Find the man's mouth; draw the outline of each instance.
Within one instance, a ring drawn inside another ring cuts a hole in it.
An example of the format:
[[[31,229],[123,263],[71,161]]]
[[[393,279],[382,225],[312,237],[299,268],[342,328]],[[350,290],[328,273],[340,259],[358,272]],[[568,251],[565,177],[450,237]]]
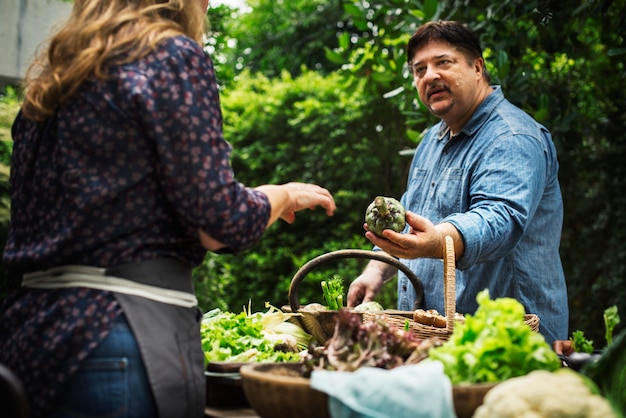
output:
[[[443,87],[433,87],[427,91],[427,97],[430,99],[436,99],[443,95],[443,94],[448,92],[448,89]]]

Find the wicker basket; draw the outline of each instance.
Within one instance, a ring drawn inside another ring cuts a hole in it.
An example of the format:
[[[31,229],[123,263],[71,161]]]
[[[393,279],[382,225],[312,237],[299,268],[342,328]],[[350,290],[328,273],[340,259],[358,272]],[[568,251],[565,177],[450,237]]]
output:
[[[258,363],[245,365],[241,369],[242,383],[243,389],[250,405],[261,418],[289,417],[306,418],[330,418],[330,413],[328,407],[328,397],[326,393],[315,390],[310,385],[310,379],[303,376],[303,366],[299,363]],[[482,404],[484,396],[497,384],[491,383],[481,383],[483,384],[460,385],[453,385],[452,390],[453,405],[458,418],[471,418],[476,408]]]
[[[402,271],[412,283],[416,293],[416,307],[422,306],[423,298],[423,288],[420,280],[408,267],[395,258],[383,252],[353,249],[348,249],[326,253],[311,260],[305,264],[297,271],[292,280],[289,289],[289,308],[284,310],[301,313],[301,316],[296,317],[300,326],[320,343],[324,343],[334,334],[335,320],[338,310],[308,311],[302,309],[298,300],[298,289],[307,274],[320,266],[339,259],[354,258],[377,260],[391,265]],[[406,315],[412,317],[412,312],[394,311],[383,311],[397,316]],[[363,317],[364,312],[356,312]]]
[[[261,363],[245,365],[241,368],[242,384],[245,395],[250,405],[261,418],[287,417],[308,418],[331,418],[328,409],[328,399],[326,394],[311,388],[309,378],[303,377],[303,366],[299,363]]]
[[[385,253],[365,250],[340,250],[316,257],[307,263],[294,275],[289,288],[289,299],[291,312],[298,312],[302,314],[297,320],[304,330],[313,336],[318,342],[323,343],[333,336],[337,311],[327,310],[323,311],[309,312],[302,310],[298,300],[298,288],[307,274],[319,266],[338,259],[349,258],[363,258],[377,260],[390,264],[402,271],[413,284],[416,294],[415,310],[423,304],[423,288],[420,280],[408,267],[395,258]],[[408,329],[420,338],[438,338],[446,341],[454,330],[456,320],[456,271],[454,245],[451,236],[446,236],[444,240],[444,289],[443,293],[446,323],[446,327],[437,327],[420,323],[413,320],[413,311],[404,311],[394,310],[358,312],[364,322],[381,318],[385,323]],[[539,317],[534,314],[526,314],[524,319],[526,323],[533,331],[538,332],[539,326]]]
[[[479,383],[475,384],[469,384],[453,385],[453,403],[457,418],[472,418],[475,411],[483,402],[485,395],[498,383]]]
[[[366,312],[363,316],[363,321],[370,321],[378,319],[382,319],[385,323],[394,325],[400,328],[407,328],[420,338],[438,338],[443,340],[447,340],[454,330],[454,326],[456,309],[456,285],[454,244],[451,237],[446,236],[444,242],[444,295],[446,324],[445,328],[422,324],[413,320],[412,312],[409,318],[405,315],[389,314],[385,312]]]
[[[446,236],[444,242],[444,296],[445,307],[446,327],[438,327],[422,324],[413,320],[413,316],[408,317],[404,315],[391,314],[387,312],[366,312],[363,316],[363,321],[369,321],[377,319],[381,319],[386,323],[402,328],[406,327],[416,335],[421,338],[438,338],[443,340],[447,340],[454,330],[456,311],[456,274],[454,246],[453,240],[450,236]],[[537,315],[533,314],[526,314],[524,318],[525,322],[533,331],[537,332],[539,327],[539,319]]]

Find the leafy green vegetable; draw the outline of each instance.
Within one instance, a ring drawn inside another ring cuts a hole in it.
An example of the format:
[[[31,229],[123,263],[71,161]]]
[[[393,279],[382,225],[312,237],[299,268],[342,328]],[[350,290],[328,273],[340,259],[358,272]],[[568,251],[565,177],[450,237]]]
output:
[[[617,306],[612,306],[604,310],[603,316],[605,327],[605,338],[608,346],[612,344],[614,328],[620,323],[620,319]],[[593,341],[586,339],[583,331],[577,330],[572,332],[570,339],[571,342],[575,351],[581,353],[592,353],[594,349]]]
[[[604,311],[603,315],[605,327],[605,338],[608,346],[612,345],[613,339],[613,334],[615,326],[620,323],[620,319],[617,306],[613,306],[608,308]]]
[[[342,278],[336,275],[327,281],[322,281],[321,284],[323,295],[329,310],[337,310],[343,307],[343,299],[344,287]]]
[[[266,303],[269,308],[267,312],[250,313],[245,310],[238,314],[215,309],[204,314],[201,324],[201,339],[206,363],[211,362],[296,362],[301,360],[300,351],[305,350],[312,337],[295,324],[288,322],[289,317],[299,315],[285,313]]]
[[[598,360],[587,364],[582,368],[581,373],[586,376],[596,383],[599,388],[601,394],[609,400],[619,417],[626,417],[626,384],[626,330],[622,330],[616,337],[614,343],[606,348]]]
[[[438,339],[423,340],[417,337],[413,333],[402,330],[379,319],[363,323],[361,316],[346,309],[338,311],[334,335],[322,346],[310,345],[308,351],[304,356],[304,364],[308,374],[314,370],[353,371],[361,367],[375,367],[385,369],[390,369],[421,360],[432,346],[440,344]]]
[[[477,294],[478,308],[474,315],[466,315],[466,323],[457,323],[452,336],[440,347],[429,350],[429,358],[444,363],[444,370],[453,384],[464,383],[499,382],[514,377],[524,375],[534,370],[543,370],[554,371],[561,367],[559,358],[541,334],[534,332],[524,321],[525,308],[516,299],[508,298],[489,299],[488,289]]]
[[[594,349],[593,341],[585,338],[583,331],[577,330],[572,333],[570,340],[572,344],[575,351],[582,353],[592,353]]]

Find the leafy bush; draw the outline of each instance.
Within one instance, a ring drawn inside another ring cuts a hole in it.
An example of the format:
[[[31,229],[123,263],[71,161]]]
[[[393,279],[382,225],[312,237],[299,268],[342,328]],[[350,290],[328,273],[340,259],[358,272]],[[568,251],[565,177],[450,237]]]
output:
[[[17,90],[9,85],[3,94],[0,94],[0,248],[4,248],[8,234],[10,215],[9,174],[9,168],[12,149],[12,142],[10,132],[13,121],[19,110],[19,103]],[[4,269],[2,264],[0,264],[0,301],[4,299],[5,293]]]
[[[412,88],[404,51],[406,41],[419,25],[429,20],[452,19],[465,22],[477,31],[486,50],[487,65],[495,83],[501,84],[507,97],[550,129],[557,145],[561,167],[560,176],[565,208],[561,253],[567,281],[570,307],[570,329],[582,329],[594,339],[602,339],[602,308],[614,304],[626,311],[626,287],[622,286],[626,270],[626,242],[624,238],[626,197],[623,193],[626,167],[622,162],[626,147],[623,133],[626,128],[625,89],[621,88],[626,72],[624,38],[619,31],[608,30],[623,24],[624,4],[615,2],[585,2],[574,8],[555,8],[552,3],[538,0],[468,1],[460,0],[408,0],[401,5],[395,0],[364,2],[357,0],[342,0],[345,15],[336,18],[337,43],[326,43],[326,54],[332,65],[338,65],[345,76],[345,90],[355,89],[360,92],[359,100],[367,106],[377,103],[376,112],[384,108],[384,117],[377,117],[377,113],[362,111],[363,124],[379,124],[389,134],[385,121],[392,120],[406,129],[393,131],[402,146],[381,146],[376,150],[397,149],[407,145],[406,137],[418,140],[423,129],[433,123],[433,119],[418,100]],[[263,44],[262,34],[244,30],[251,20],[258,28],[264,28],[263,17],[270,21],[283,18],[279,12],[271,15],[272,8],[262,7],[263,13],[250,17],[236,36],[244,36],[249,49]],[[300,161],[297,155],[287,161],[280,152],[264,153],[260,151],[248,154],[262,166],[270,166],[274,160],[277,170]],[[300,234],[296,229],[274,228],[270,233],[285,238],[287,245],[282,245],[269,234],[259,248],[274,248],[276,253],[290,250],[288,234]],[[256,117],[246,113],[254,122],[247,125],[248,136],[254,141],[268,129],[260,112]],[[340,207],[353,213],[346,217],[356,236],[361,236],[356,218],[360,217],[359,205],[345,206],[339,200]],[[405,185],[406,175],[394,177],[395,184],[389,195],[394,196]],[[369,166],[369,172],[377,170],[380,179],[389,178],[386,164]],[[266,67],[259,63],[254,69],[264,74],[276,74],[275,66]],[[293,272],[294,263],[286,263],[282,281]],[[325,135],[335,121],[326,118],[321,133]],[[364,173],[363,166],[358,164],[350,171],[358,177]],[[258,6],[274,5],[268,0],[254,0],[255,12]],[[240,121],[236,117],[225,123],[238,130]],[[280,44],[289,45],[290,31],[286,31]],[[396,157],[382,156],[401,166],[404,162]],[[334,148],[330,147],[324,157],[332,161]],[[230,54],[238,62],[237,54],[245,55],[245,50],[235,51]],[[328,16],[324,15],[319,27],[328,25]],[[267,89],[267,100],[273,100],[274,92]],[[362,185],[355,184],[355,193],[365,190]],[[364,150],[377,143],[373,136]],[[271,116],[268,123],[283,127]],[[355,119],[353,135],[361,128]],[[369,138],[369,132],[365,126],[361,135]],[[242,88],[240,93],[245,96],[250,89]],[[344,118],[345,113],[337,113],[337,120]],[[390,98],[382,104],[382,95]],[[243,141],[242,152],[249,145]],[[262,56],[263,48],[255,50]],[[293,52],[281,56],[293,57]]]
[[[381,99],[365,94],[363,88],[346,89],[344,79],[338,75],[322,76],[312,71],[305,71],[295,80],[286,72],[278,79],[271,80],[259,75],[241,74],[234,89],[225,91],[222,97],[225,136],[234,146],[232,162],[237,178],[248,186],[293,181],[313,182],[326,187],[334,194],[338,209],[335,216],[328,218],[322,210],[298,212],[295,224],[289,225],[281,221],[271,227],[255,248],[242,254],[229,256],[209,254],[203,266],[196,270],[198,295],[204,309],[216,307],[235,309],[247,304],[249,299],[260,306],[267,300],[276,305],[287,304],[288,289],[292,277],[303,264],[319,255],[336,250],[350,248],[371,249],[371,244],[362,236],[365,210],[376,194],[398,196],[406,182],[405,165],[410,162],[398,156],[398,151],[409,144],[396,110]],[[323,271],[314,271],[307,277],[298,295],[302,304],[322,301],[320,282],[336,274],[348,281],[354,280],[364,266],[364,260],[343,260]],[[388,294],[382,304],[395,304]],[[395,287],[388,285],[389,294],[395,293]]]
[[[0,164],[7,166],[10,166],[10,159],[12,150],[11,129],[12,124],[19,110],[19,99],[17,90],[11,86],[7,86],[5,92],[0,94]]]

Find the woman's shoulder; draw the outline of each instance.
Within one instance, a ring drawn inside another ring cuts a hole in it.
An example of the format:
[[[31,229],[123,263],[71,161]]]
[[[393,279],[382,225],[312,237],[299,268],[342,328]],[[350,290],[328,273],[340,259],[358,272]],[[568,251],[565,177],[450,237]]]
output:
[[[143,58],[132,66],[136,70],[143,74],[158,73],[184,73],[190,71],[205,73],[213,71],[213,63],[207,52],[195,40],[183,35],[178,35],[173,37],[169,37],[160,41],[149,55]]]
[[[178,36],[169,37],[164,39],[157,44],[155,50],[155,55],[158,60],[164,60],[173,57],[198,56],[206,57],[207,55],[203,48],[194,40],[184,35],[176,35]]]
[[[160,40],[147,55],[137,60],[118,67],[119,75],[128,78],[137,78],[155,80],[163,78],[169,78],[175,74],[181,75],[190,72],[206,73],[213,72],[213,63],[207,52],[195,40],[183,35],[178,35]]]

